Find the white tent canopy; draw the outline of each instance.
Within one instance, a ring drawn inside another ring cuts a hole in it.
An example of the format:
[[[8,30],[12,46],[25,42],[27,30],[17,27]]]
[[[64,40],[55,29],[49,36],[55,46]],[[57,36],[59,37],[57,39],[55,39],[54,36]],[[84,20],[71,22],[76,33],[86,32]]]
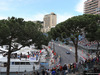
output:
[[[0,50],[3,51],[8,52],[8,50],[4,50],[6,49],[0,47]]]

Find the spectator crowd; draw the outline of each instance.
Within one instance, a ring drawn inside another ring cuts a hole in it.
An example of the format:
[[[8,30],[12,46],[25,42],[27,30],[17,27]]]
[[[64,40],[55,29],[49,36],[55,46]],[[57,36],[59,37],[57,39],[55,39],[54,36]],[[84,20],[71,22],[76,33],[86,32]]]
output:
[[[80,62],[76,63],[66,64],[66,62],[63,66],[59,64],[60,65],[57,65],[51,69],[44,69],[40,72],[38,72],[38,71],[33,73],[33,75],[42,75],[40,74],[45,75],[62,75],[73,74],[82,72],[83,73],[89,72],[90,69],[93,73],[99,73],[100,71],[100,56],[98,56],[94,58],[89,58],[84,61],[81,60]],[[95,65],[96,65],[96,66],[95,67]],[[99,66],[98,67],[98,65],[99,65]],[[85,74],[84,73],[84,75],[85,75]]]

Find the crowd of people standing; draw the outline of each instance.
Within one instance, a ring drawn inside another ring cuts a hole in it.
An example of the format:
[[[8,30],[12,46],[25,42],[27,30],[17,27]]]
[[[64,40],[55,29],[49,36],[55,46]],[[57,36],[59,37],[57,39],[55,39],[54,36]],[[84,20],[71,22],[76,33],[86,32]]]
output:
[[[84,61],[81,60],[80,62],[76,63],[66,64],[66,62],[63,66],[59,64],[60,65],[57,65],[51,69],[43,69],[41,72],[41,73],[37,71],[35,74],[36,75],[42,75],[40,74],[45,75],[64,75],[71,74],[80,73],[82,70],[82,73],[86,73],[87,72],[92,68],[93,68],[92,71],[93,72],[95,73],[100,71],[100,68],[96,67],[94,67],[94,65],[98,65],[99,64],[100,66],[100,55],[99,57],[91,58],[89,58]]]

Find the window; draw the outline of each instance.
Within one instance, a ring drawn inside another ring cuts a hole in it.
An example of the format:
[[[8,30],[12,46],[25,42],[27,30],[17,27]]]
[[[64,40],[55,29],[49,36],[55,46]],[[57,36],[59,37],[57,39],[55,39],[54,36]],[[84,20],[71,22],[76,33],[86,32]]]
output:
[[[7,67],[7,63],[5,61],[4,66],[5,67]]]
[[[20,62],[15,62],[15,65],[20,65]]]
[[[25,62],[21,62],[21,65],[25,65]]]
[[[12,62],[12,65],[14,65],[14,62]]]
[[[33,62],[37,65],[40,63],[38,62]]]
[[[28,62],[26,62],[26,65],[30,65],[30,63]]]

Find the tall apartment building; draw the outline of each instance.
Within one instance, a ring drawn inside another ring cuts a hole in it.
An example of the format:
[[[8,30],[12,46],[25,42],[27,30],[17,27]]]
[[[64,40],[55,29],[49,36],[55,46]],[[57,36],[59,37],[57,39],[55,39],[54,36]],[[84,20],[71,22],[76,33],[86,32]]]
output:
[[[56,26],[57,22],[57,17],[55,13],[53,13],[45,15],[43,20],[44,20],[43,28],[43,32],[47,32],[50,31],[51,28]]]
[[[100,14],[100,0],[88,0],[84,2],[84,13],[87,14]]]

